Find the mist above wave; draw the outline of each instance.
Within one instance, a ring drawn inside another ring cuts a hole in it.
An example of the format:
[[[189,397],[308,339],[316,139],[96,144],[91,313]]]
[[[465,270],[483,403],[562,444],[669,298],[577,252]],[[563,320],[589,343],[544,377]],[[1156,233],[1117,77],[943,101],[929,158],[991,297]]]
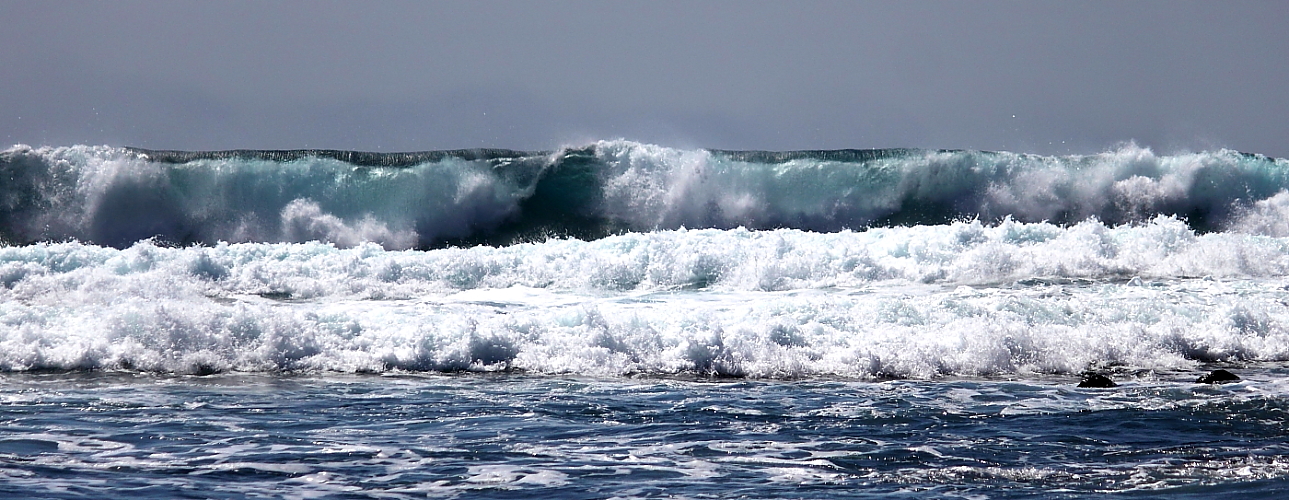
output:
[[[75,240],[123,248],[148,237],[175,244],[323,241],[346,247],[372,241],[392,250],[486,243],[498,245],[570,236],[589,240],[623,232],[691,228],[797,229],[824,232],[904,225],[944,224],[956,220],[1051,222],[1066,225],[1094,219],[1113,225],[1147,221],[1159,215],[1177,216],[1200,231],[1231,230],[1276,235],[1285,234],[1289,162],[1227,150],[1163,156],[1131,145],[1097,155],[1056,157],[997,152],[913,150],[902,149],[780,152],[684,150],[624,141],[602,141],[589,146],[549,152],[470,150],[386,154],[333,151],[258,151],[180,152],[81,146],[53,148],[15,147],[0,153],[0,237],[12,243]]]

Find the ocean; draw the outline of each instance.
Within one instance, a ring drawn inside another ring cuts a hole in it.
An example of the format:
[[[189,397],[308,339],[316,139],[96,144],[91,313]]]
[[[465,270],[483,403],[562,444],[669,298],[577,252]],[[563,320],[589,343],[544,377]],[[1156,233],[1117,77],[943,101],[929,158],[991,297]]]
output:
[[[1226,150],[1163,154],[1130,144],[1092,155],[1046,156],[1005,152],[903,149],[774,152],[683,149],[616,140],[550,151],[479,149],[392,153],[314,150],[158,151],[113,146],[11,147],[0,154],[0,496],[16,498],[1196,498],[1289,498],[1289,160]],[[1215,369],[1232,372],[1239,380],[1201,384]]]

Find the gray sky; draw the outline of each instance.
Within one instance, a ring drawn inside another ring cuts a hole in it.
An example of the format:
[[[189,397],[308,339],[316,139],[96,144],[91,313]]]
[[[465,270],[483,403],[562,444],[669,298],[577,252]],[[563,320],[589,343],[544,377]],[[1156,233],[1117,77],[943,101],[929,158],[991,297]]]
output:
[[[387,151],[479,147],[543,149],[618,137],[673,146],[772,150],[898,147],[997,149],[1043,153],[1095,153],[1128,139],[1163,152],[1223,147],[1289,157],[1289,2],[961,2],[721,2],[477,2],[205,2],[165,1],[61,2],[0,0],[0,69],[0,142],[39,145],[106,144],[168,149],[325,148]]]

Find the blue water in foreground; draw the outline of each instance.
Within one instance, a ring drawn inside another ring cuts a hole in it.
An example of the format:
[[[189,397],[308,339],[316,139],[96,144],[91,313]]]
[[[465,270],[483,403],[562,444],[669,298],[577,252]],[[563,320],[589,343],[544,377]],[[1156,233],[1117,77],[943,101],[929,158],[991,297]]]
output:
[[[1150,376],[1110,389],[1078,389],[1067,376],[1037,380],[847,381],[725,381],[665,379],[617,379],[508,375],[278,376],[242,374],[201,377],[109,373],[11,374],[0,377],[0,496],[12,498],[1031,498],[1276,498],[1289,494],[1285,366],[1242,368],[1243,382],[1216,386],[1192,384],[1191,372]]]
[[[1051,157],[1002,152],[901,149],[787,152],[684,150],[618,140],[556,151],[462,150],[388,154],[335,151],[152,151],[104,146],[14,147],[0,152],[0,498],[968,498],[1289,498],[1289,161],[1227,150],[1164,155],[1130,145],[1095,155]],[[1221,386],[1196,383],[1198,377],[1221,367],[1242,378]],[[1076,387],[1087,373],[1110,377],[1120,385],[1103,389]]]

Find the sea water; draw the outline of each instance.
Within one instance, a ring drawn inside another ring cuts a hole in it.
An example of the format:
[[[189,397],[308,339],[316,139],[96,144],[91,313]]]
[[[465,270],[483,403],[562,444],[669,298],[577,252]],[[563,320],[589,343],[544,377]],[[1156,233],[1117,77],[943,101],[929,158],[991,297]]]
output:
[[[876,150],[783,152],[680,150],[622,140],[554,151],[467,150],[393,154],[316,151],[175,152],[106,147],[12,148],[0,154],[0,495],[18,498],[1103,498],[1272,498],[1289,495],[1285,422],[1289,388],[1289,161],[1227,151],[1161,155],[1129,145],[1100,155],[1057,157],[970,151]],[[1195,381],[1218,367],[1242,378],[1219,386]],[[1079,388],[1086,373],[1106,374],[1117,388]]]

